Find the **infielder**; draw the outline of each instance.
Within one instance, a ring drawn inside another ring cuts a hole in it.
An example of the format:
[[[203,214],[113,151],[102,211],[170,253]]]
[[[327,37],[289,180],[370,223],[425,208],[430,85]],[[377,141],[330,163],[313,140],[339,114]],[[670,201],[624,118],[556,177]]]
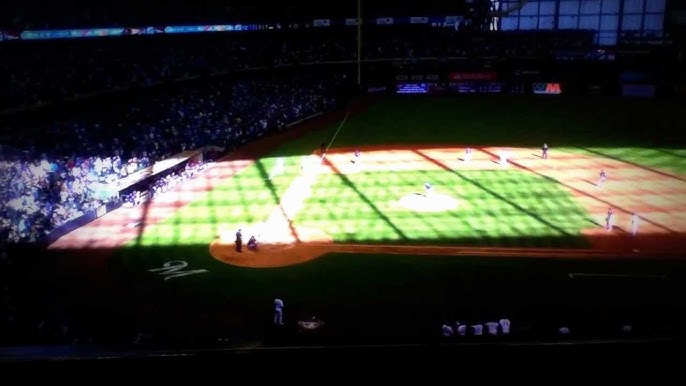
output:
[[[631,230],[632,236],[636,236],[640,219],[640,218],[635,212],[632,214],[631,221]]]
[[[269,176],[269,180],[270,180],[274,177],[281,174],[285,171],[285,161],[283,157],[281,157],[277,159],[276,163],[271,172]]]
[[[600,188],[603,185],[607,178],[607,175],[603,168],[602,168],[599,176],[599,180],[597,186],[598,187]]]
[[[499,152],[500,159],[500,163],[501,167],[503,167],[507,166],[507,154],[506,150],[502,149]]]
[[[614,223],[614,213],[612,209],[613,208],[608,208],[608,209],[606,217],[606,228],[609,232],[610,231],[613,229]]]
[[[472,158],[472,150],[470,147],[466,147],[465,152],[465,159],[464,157],[465,162],[470,162]]]

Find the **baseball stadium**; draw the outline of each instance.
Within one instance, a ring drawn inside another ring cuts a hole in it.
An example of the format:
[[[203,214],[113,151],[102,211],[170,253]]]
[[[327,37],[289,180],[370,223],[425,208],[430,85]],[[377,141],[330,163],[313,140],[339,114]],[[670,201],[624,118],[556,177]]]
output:
[[[620,50],[601,41],[608,33],[569,35],[545,35],[545,43],[587,53],[578,58],[525,57],[497,52],[497,37],[485,53],[466,45],[468,59],[413,59],[391,57],[360,59],[368,43],[372,51],[388,50],[384,38],[413,35],[416,51],[424,44],[411,25],[366,31],[350,27],[316,36],[287,36],[298,41],[302,63],[319,52],[317,39],[349,39],[358,59],[294,65],[287,68],[237,72],[164,85],[151,91],[136,89],[121,96],[92,97],[98,107],[60,106],[5,114],[7,130],[25,130],[27,141],[4,135],[3,162],[10,163],[9,148],[35,152],[38,166],[58,143],[74,142],[74,155],[87,157],[91,140],[99,158],[89,163],[106,165],[104,149],[135,146],[134,158],[151,161],[124,177],[103,178],[84,189],[76,173],[55,189],[56,204],[42,200],[38,208],[69,208],[92,192],[103,206],[87,206],[46,233],[47,239],[33,239],[23,217],[14,217],[16,195],[6,198],[7,225],[19,218],[15,243],[10,229],[4,247],[12,257],[13,283],[18,304],[40,304],[20,319],[69,326],[71,347],[93,340],[103,350],[261,349],[271,347],[576,341],[614,339],[677,339],[679,315],[686,312],[682,296],[686,291],[686,150],[684,104],[678,86],[666,87],[686,74],[652,62],[655,52]],[[586,1],[513,1],[487,2],[501,29],[517,18],[519,31],[496,31],[532,39],[524,27],[524,10],[535,3],[539,26],[550,3],[563,21],[568,3],[575,3],[581,16]],[[640,3],[641,28],[648,29],[657,12],[640,0],[596,1],[621,5],[617,35],[630,18],[626,10]],[[117,55],[140,55],[157,37],[117,37]],[[200,34],[169,46],[208,40],[208,51],[228,37]],[[132,130],[122,129],[118,112],[131,115]],[[6,192],[15,189],[18,174],[7,174]],[[46,42],[3,41],[19,52],[19,44],[54,44]],[[666,57],[680,47],[659,45],[659,55]],[[598,28],[604,27],[605,5],[599,6]],[[649,97],[627,95],[636,90],[653,92]],[[19,173],[36,173],[30,161]],[[43,131],[42,119],[57,129]],[[8,332],[5,342],[20,345]],[[46,331],[47,341],[62,341]],[[249,30],[239,39],[252,40]],[[507,47],[519,47],[517,37]]]

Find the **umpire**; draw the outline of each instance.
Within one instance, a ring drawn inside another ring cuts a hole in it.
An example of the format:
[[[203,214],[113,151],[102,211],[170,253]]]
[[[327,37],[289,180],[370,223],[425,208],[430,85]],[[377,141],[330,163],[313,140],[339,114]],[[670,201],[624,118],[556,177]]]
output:
[[[242,252],[242,236],[241,229],[239,229],[236,233],[236,241],[235,239],[236,252]]]

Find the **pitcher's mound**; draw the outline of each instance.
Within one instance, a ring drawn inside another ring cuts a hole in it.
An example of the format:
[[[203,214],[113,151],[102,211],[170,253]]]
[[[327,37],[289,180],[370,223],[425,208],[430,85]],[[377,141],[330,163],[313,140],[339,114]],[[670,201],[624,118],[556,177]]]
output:
[[[404,196],[399,200],[399,204],[406,209],[418,212],[442,212],[456,209],[460,202],[456,199],[446,195],[433,193],[427,195],[416,193],[415,193]]]
[[[258,247],[256,251],[252,251],[247,248],[247,241],[251,235],[243,231],[244,241],[241,253],[235,250],[234,239],[227,236],[219,237],[210,244],[209,251],[214,258],[225,263],[238,266],[256,268],[268,268],[281,267],[298,264],[313,260],[327,253],[330,249],[327,245],[333,242],[332,238],[324,232],[317,229],[300,227],[295,227],[292,233],[290,230],[261,236],[258,240]]]

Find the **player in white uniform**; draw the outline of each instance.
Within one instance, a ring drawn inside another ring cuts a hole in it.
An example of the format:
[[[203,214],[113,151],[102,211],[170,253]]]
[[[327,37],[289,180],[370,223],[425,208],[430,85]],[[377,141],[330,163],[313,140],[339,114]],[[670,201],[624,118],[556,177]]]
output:
[[[496,322],[487,322],[485,324],[487,328],[488,335],[493,336],[499,335],[498,334],[498,330],[499,324]]]
[[[632,214],[631,221],[631,230],[632,236],[636,236],[638,228],[639,222],[640,222],[640,218],[635,212]]]
[[[477,324],[470,326],[472,327],[472,331],[474,336],[482,336],[483,334],[483,325],[481,324]]]
[[[457,335],[464,337],[467,333],[467,325],[462,323],[458,321],[458,322],[455,323],[455,328],[457,332]]]
[[[500,149],[499,153],[500,159],[500,163],[501,167],[506,167],[507,165],[507,161],[508,155],[506,150],[504,149]]]
[[[430,183],[426,182],[424,185],[425,191],[425,196],[429,196],[432,190],[432,185]]]
[[[283,313],[284,303],[280,298],[279,300],[278,298],[274,300],[274,324],[277,325],[283,325]]]
[[[503,335],[509,335],[510,331],[510,320],[505,318],[501,319],[500,318],[499,322],[501,329]]]

